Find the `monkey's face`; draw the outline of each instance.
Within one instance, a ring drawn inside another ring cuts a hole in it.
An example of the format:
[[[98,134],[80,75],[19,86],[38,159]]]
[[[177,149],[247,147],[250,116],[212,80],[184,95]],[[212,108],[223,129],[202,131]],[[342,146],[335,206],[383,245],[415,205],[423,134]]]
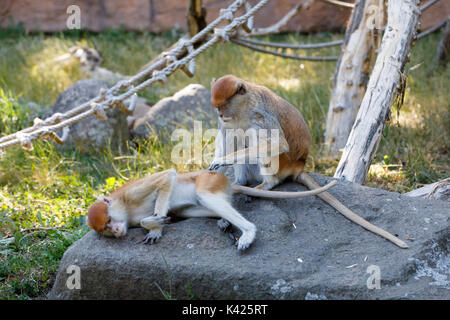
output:
[[[228,123],[233,122],[233,121],[235,118],[235,116],[233,108],[231,108],[230,109],[229,104],[224,104],[224,105],[217,107],[217,113],[220,121],[225,124]]]
[[[109,236],[120,237],[126,235],[127,231],[127,227],[126,220],[122,215],[117,215],[112,205],[113,200],[109,197],[102,196],[88,209],[87,223],[91,228],[95,230],[99,233],[105,236]]]
[[[113,219],[110,218],[108,222],[106,224],[102,233],[104,236],[113,237],[113,236],[117,238],[121,237],[126,235],[127,231],[127,227],[125,223],[122,221],[117,221]]]
[[[228,128],[233,127],[243,119],[242,114],[242,108],[248,104],[247,87],[244,81],[230,75],[221,78],[212,84],[211,95],[211,105],[216,109],[220,123]]]

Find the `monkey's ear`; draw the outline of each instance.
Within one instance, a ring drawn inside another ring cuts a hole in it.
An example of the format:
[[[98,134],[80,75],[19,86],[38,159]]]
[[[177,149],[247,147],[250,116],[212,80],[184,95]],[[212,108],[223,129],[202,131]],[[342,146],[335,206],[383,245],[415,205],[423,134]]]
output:
[[[245,84],[243,82],[239,81],[237,82],[236,83],[236,93],[239,94],[243,95],[243,94],[247,93],[247,89]]]
[[[212,78],[211,81],[210,86],[212,89],[212,87],[216,81],[216,78]]]
[[[102,201],[104,203],[109,206],[112,201],[112,198],[110,197],[104,196],[100,196],[99,198],[98,196],[98,201]]]

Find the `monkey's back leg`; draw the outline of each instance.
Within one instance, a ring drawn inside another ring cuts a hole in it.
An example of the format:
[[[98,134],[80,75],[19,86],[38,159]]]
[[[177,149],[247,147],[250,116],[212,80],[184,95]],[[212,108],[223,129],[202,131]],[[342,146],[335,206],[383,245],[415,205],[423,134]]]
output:
[[[208,172],[208,173],[198,178],[196,182],[196,188],[197,198],[200,204],[213,212],[217,216],[230,222],[241,230],[242,234],[237,244],[238,250],[244,250],[249,247],[254,240],[256,233],[256,226],[247,220],[236,210],[230,205],[230,197],[229,182],[227,177],[221,174],[213,172]]]
[[[265,190],[270,190],[287,179],[288,177],[292,177],[296,182],[297,179],[304,170],[305,162],[304,160],[292,161],[286,153],[279,156],[271,158],[263,159],[260,162],[261,175],[263,178],[263,182],[255,188]]]

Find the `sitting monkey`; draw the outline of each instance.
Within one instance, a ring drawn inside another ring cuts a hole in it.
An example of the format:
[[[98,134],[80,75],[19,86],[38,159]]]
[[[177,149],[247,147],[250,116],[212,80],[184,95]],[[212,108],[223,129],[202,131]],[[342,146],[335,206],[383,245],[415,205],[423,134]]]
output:
[[[209,169],[224,172],[226,166],[233,165],[235,177],[235,184],[243,186],[253,182],[260,183],[255,189],[270,190],[290,177],[312,189],[319,187],[317,183],[304,170],[312,139],[307,125],[300,111],[287,101],[265,87],[245,81],[233,75],[226,75],[211,84],[211,106],[217,110],[219,122],[219,133],[216,138],[215,157]],[[366,229],[387,239],[402,248],[408,248],[407,244],[388,232],[370,223],[354,213],[326,191],[317,195],[323,200],[336,209],[347,218]],[[233,134],[237,130],[252,131],[258,134],[270,130],[276,132],[278,136],[262,139],[251,139],[247,142],[245,136]],[[260,152],[260,148],[275,150],[268,155]],[[250,158],[256,159],[258,163],[252,164],[246,161]],[[230,150],[226,150],[230,144],[234,148]],[[238,141],[234,143],[236,137]]]

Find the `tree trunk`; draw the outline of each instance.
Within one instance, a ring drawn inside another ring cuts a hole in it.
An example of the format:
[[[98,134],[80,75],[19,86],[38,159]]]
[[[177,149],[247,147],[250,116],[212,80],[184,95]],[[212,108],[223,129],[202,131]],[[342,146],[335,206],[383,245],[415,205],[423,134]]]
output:
[[[450,56],[450,15],[447,19],[446,26],[445,26],[441,40],[438,46],[435,61],[436,59],[436,63],[444,66],[448,63]]]
[[[368,78],[371,61],[373,59],[374,27],[380,27],[373,24],[374,18],[380,24],[383,18],[383,2],[380,9],[378,6],[380,0],[359,0],[354,8],[341,50],[341,54],[337,64],[334,80],[334,88],[331,96],[327,120],[325,136],[325,145],[328,155],[333,158],[337,158],[340,149],[344,147],[349,135],[365,92]]]
[[[187,19],[190,37],[192,37],[204,28],[205,28],[207,24],[206,21],[206,10],[202,5],[202,0],[190,0]]]
[[[391,106],[404,80],[403,70],[410,51],[411,42],[416,34],[416,27],[418,22],[419,10],[415,0],[388,0],[388,23],[382,40],[381,49],[376,60],[361,106],[345,147],[334,177],[362,184],[365,180],[369,167],[377,149]]]

